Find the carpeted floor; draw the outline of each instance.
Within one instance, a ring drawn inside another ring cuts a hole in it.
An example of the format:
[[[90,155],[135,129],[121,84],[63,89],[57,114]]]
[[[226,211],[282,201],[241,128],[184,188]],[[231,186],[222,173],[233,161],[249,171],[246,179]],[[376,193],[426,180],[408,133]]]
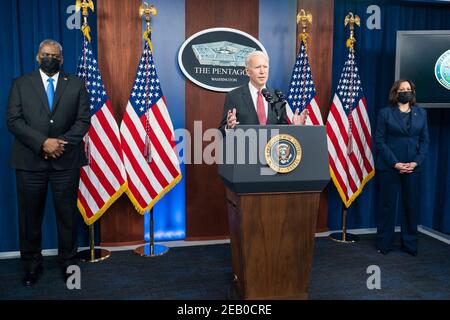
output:
[[[164,299],[200,300],[209,299],[225,300],[234,298],[231,288],[232,273],[229,244],[218,245],[198,246],[172,248],[167,255],[156,258],[143,258],[127,251],[121,252],[114,252],[108,260],[94,264],[80,264],[82,275],[81,280],[82,286],[81,290],[68,290],[61,278],[56,258],[45,257],[45,273],[35,286],[28,288],[21,285],[22,269],[19,259],[0,260],[0,299]],[[362,299],[366,300],[419,299],[450,299],[450,246],[425,235],[419,235],[419,256],[413,257],[396,249],[385,256],[376,252],[373,245],[374,235],[363,235],[357,244],[340,244],[324,238],[317,238],[315,249],[310,288],[310,299]],[[378,265],[381,270],[381,290],[367,290],[366,282],[369,275],[366,271],[369,265]]]
[[[419,238],[418,254],[415,258],[400,250],[400,234],[396,233],[396,243],[394,250],[385,255],[377,253],[374,247],[374,241],[375,235],[363,235],[358,243],[343,245],[325,238],[317,239],[316,244],[310,286],[310,299],[359,299],[370,300],[437,299],[450,299],[450,245],[446,244],[428,236],[421,234]],[[372,265],[380,266],[381,276],[381,290],[367,290],[367,280],[369,275],[366,268]]]

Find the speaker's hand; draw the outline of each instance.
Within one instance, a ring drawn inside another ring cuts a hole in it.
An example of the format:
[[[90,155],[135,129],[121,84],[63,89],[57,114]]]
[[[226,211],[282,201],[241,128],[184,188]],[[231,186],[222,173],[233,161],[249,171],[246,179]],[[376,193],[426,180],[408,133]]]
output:
[[[305,125],[307,117],[308,117],[309,113],[308,109],[305,109],[300,113],[299,109],[297,108],[294,115],[292,119],[292,123],[295,125]]]
[[[228,110],[227,117],[227,124],[226,128],[229,129],[234,129],[237,124],[239,124],[238,120],[237,122],[236,112],[236,108],[231,109],[233,110]]]

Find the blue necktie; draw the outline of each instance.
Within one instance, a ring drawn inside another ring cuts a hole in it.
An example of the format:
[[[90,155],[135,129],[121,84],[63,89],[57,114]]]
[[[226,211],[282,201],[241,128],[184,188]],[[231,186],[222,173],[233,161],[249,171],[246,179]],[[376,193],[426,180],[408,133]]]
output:
[[[48,78],[47,82],[48,82],[47,88],[46,90],[50,111],[52,111],[52,108],[54,96],[54,88],[53,83],[54,79],[52,78]]]

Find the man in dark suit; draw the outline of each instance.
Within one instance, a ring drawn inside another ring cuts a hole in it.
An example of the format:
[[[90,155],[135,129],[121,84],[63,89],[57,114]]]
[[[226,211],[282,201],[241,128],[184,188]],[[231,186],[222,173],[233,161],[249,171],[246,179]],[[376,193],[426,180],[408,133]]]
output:
[[[76,77],[65,74],[60,68],[63,63],[62,45],[53,40],[45,40],[40,45],[36,58],[40,69],[14,80],[10,93],[7,111],[7,127],[15,138],[12,148],[11,162],[16,171],[16,178],[18,201],[20,250],[25,272],[23,284],[27,286],[33,285],[38,279],[43,270],[41,248],[41,231],[48,183],[51,187],[56,214],[58,234],[58,256],[62,259],[63,275],[68,266],[75,263],[77,227],[77,196],[80,167],[87,164],[82,141],[90,126],[90,114],[88,96],[83,81]]]
[[[269,59],[267,55],[260,51],[256,51],[249,54],[246,58],[246,72],[250,79],[249,83],[231,91],[226,95],[222,120],[219,127],[223,134],[236,127],[237,124],[249,125],[250,124],[285,124],[292,123],[298,125],[302,125],[306,122],[307,112],[306,108],[301,114],[297,108],[291,120],[287,118],[286,108],[281,108],[281,103],[275,104],[273,109],[264,98],[261,91],[265,88],[267,89],[266,85],[269,75]],[[269,90],[273,95],[273,91]]]

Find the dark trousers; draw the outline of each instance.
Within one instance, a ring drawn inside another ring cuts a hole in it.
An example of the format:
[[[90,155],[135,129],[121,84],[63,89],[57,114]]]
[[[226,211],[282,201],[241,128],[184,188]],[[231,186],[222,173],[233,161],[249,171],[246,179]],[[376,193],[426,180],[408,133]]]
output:
[[[16,178],[18,199],[20,246],[21,258],[26,271],[32,271],[42,264],[41,244],[42,238],[42,224],[48,185],[50,185],[53,196],[53,201],[55,209],[58,235],[58,254],[64,267],[74,263],[77,252],[77,217],[78,213],[77,206],[77,196],[79,180],[79,169],[74,169],[58,171],[50,169],[47,171],[40,171],[36,172],[21,170],[16,170]]]
[[[417,227],[420,213],[419,208],[420,203],[419,200],[419,173],[415,172],[408,174],[400,174],[396,171],[378,171],[377,174],[379,176],[381,197],[381,207],[377,214],[377,230],[376,245],[378,249],[390,250],[392,246],[394,237],[396,217],[398,209],[397,202],[399,194],[401,197],[404,210],[400,210],[401,230],[401,234],[402,246],[411,251],[417,251]]]

